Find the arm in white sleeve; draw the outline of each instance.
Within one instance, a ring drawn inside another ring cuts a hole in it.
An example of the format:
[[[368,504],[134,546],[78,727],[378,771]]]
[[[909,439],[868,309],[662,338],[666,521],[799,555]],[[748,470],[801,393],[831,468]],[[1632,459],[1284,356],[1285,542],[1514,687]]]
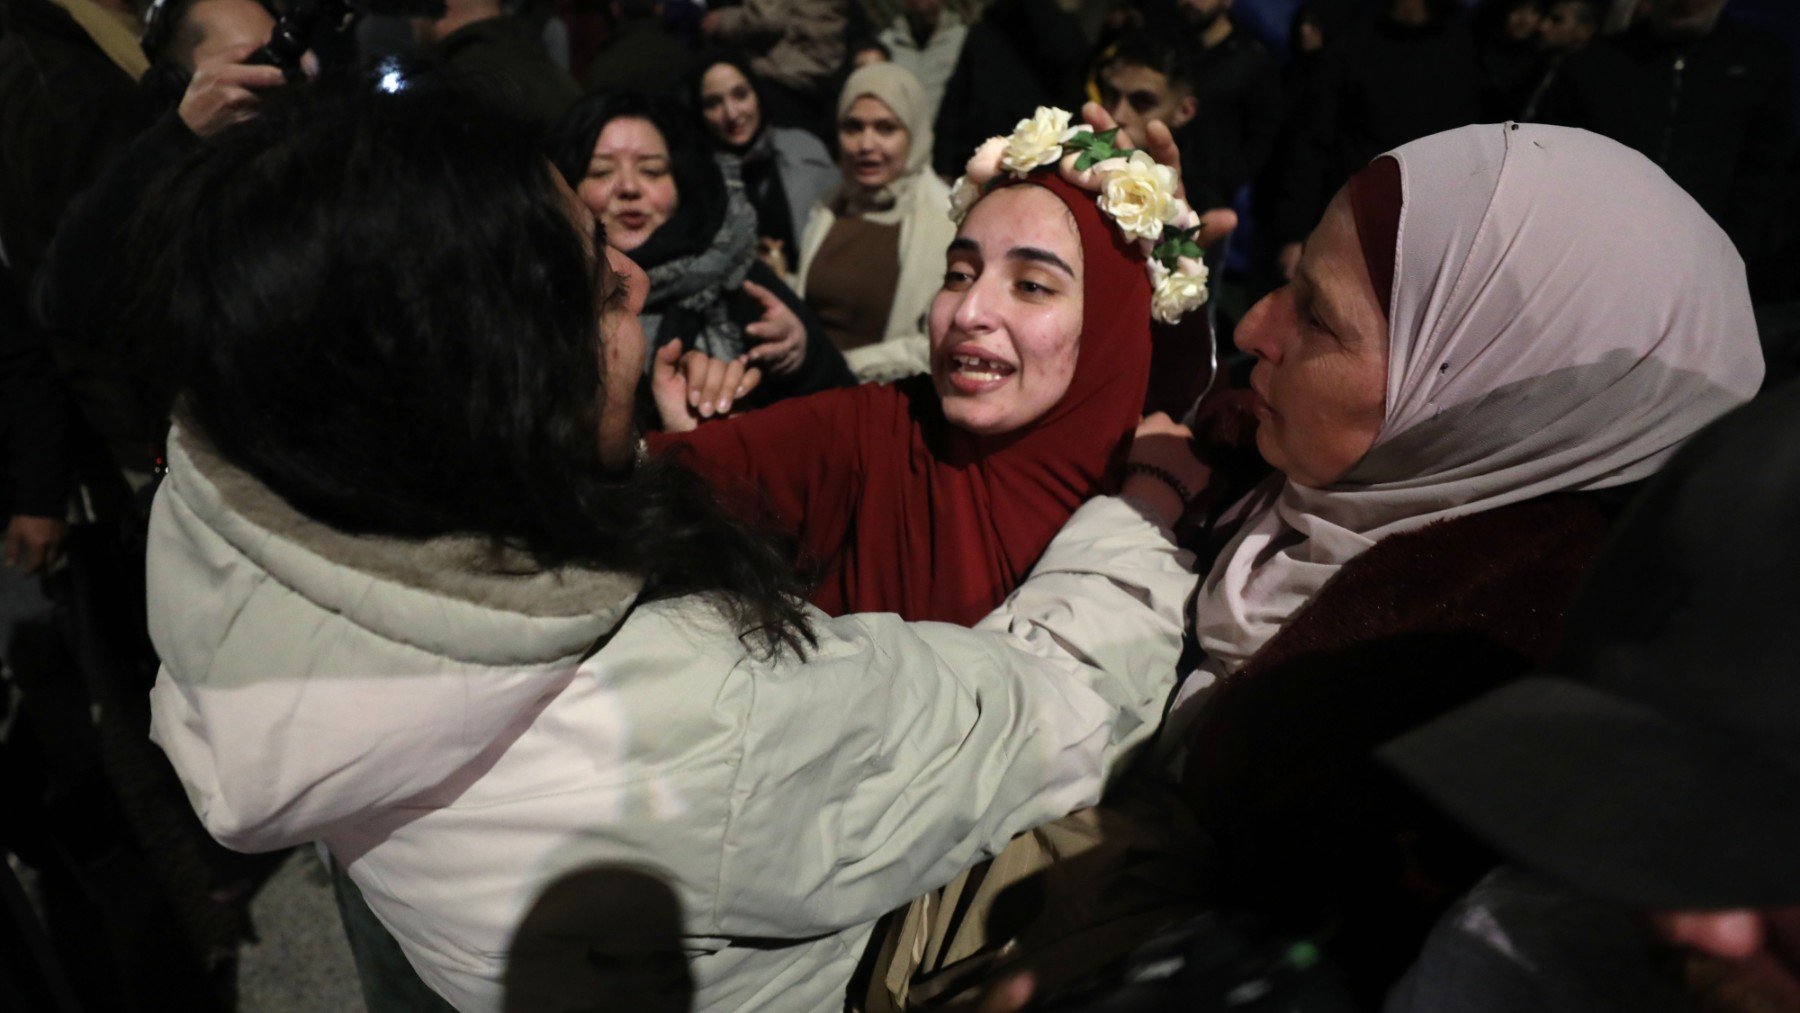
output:
[[[1182,638],[1184,605],[1195,579],[1169,535],[1121,499],[1101,497],[1077,512],[1018,591],[974,629],[936,623],[906,623],[892,615],[857,615],[821,623],[820,650],[805,663],[768,664],[756,676],[724,849],[716,922],[722,935],[790,938],[829,932],[874,919],[999,849],[1014,835],[1098,800],[1110,776],[1155,730],[1172,687]]]

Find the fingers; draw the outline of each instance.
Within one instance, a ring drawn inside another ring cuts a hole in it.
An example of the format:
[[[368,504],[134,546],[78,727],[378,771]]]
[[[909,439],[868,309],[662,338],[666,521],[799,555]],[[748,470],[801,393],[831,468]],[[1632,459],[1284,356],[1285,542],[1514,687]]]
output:
[[[805,358],[805,331],[796,322],[792,327],[784,329],[773,325],[753,324],[746,327],[746,334],[759,342],[745,354],[749,362],[765,364],[772,372],[783,375],[791,373],[800,367]]]
[[[1035,989],[1035,982],[1031,972],[1022,972],[993,985],[982,999],[975,1013],[1011,1013],[1024,1009],[1029,1002]]]
[[[1201,224],[1200,241],[1206,246],[1224,238],[1234,231],[1238,223],[1238,217],[1235,211],[1229,208],[1217,208],[1201,213],[1200,218]]]
[[[226,84],[242,87],[248,90],[262,90],[284,86],[286,80],[281,68],[269,65],[231,64],[214,68],[216,80]]]
[[[1186,198],[1181,162],[1181,153],[1172,131],[1164,121],[1152,120],[1146,127],[1146,149],[1155,161],[1175,170],[1176,188],[1176,196]]]
[[[1157,434],[1185,433],[1186,429],[1174,421],[1171,416],[1163,412],[1156,412],[1144,417],[1137,428],[1136,432],[1139,436]]]
[[[654,357],[653,380],[660,381],[674,376],[682,356],[683,343],[679,338],[668,342],[657,349]]]
[[[688,402],[693,411],[703,418],[728,414],[737,398],[748,392],[744,384],[748,364],[745,359],[719,360],[694,351],[683,358],[682,366],[687,375],[689,387]]]
[[[1117,127],[1117,123],[1100,104],[1091,101],[1084,104],[1081,110],[1082,119],[1097,133],[1103,133]],[[1124,138],[1122,143],[1129,144],[1129,138]]]
[[[179,104],[178,114],[192,132],[202,137],[255,116],[260,106],[260,91],[281,87],[286,82],[281,70],[274,66],[227,63],[207,66],[195,74]],[[237,51],[245,58],[255,51],[254,47],[240,46]]]
[[[664,429],[673,432],[685,432],[696,426],[687,399],[688,387],[686,378],[679,364],[682,354],[682,343],[678,338],[659,347],[654,352],[651,376],[651,393]]]
[[[742,290],[756,299],[764,308],[766,320],[770,314],[780,310],[786,310],[786,305],[767,288],[747,279],[741,285]]]

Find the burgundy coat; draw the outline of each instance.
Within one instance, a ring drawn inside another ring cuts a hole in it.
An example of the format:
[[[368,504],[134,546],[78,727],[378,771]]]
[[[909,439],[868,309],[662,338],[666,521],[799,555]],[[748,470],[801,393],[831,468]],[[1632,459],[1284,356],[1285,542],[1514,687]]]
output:
[[[1442,522],[1383,540],[1347,564],[1283,630],[1217,690],[1192,734],[1183,790],[1219,849],[1225,902],[1288,915],[1310,926],[1336,923],[1335,949],[1367,997],[1375,998],[1412,958],[1436,914],[1492,864],[1492,856],[1418,800],[1371,759],[1373,747],[1543,663],[1552,654],[1578,583],[1607,535],[1608,515],[1593,495],[1558,495]]]

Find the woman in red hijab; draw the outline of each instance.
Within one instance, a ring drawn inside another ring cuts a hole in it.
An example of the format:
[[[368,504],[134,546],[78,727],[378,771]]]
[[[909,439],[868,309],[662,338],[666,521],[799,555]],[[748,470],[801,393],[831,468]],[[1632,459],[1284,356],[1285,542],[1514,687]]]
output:
[[[1118,492],[1133,432],[1139,421],[1149,374],[1151,290],[1144,252],[1097,206],[1095,194],[1064,180],[1050,170],[996,184],[971,208],[947,254],[946,282],[931,308],[932,372],[895,383],[826,392],[678,432],[650,436],[652,452],[678,452],[727,496],[767,510],[776,524],[797,535],[803,557],[821,565],[823,577],[812,600],[828,614],[891,610],[910,620],[940,620],[972,626],[1017,586],[1073,511],[1093,495]]]

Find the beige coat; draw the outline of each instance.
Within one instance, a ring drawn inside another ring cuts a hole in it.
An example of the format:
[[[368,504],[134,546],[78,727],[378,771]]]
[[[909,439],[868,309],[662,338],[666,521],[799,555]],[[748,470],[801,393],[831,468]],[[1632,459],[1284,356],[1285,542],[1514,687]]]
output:
[[[1152,735],[1172,688],[1191,576],[1168,535],[1116,498],[1083,506],[1011,599],[974,629],[874,615],[814,618],[820,643],[806,661],[752,657],[708,602],[692,597],[638,604],[636,580],[595,570],[536,571],[460,537],[421,542],[344,535],[311,520],[177,430],[150,525],[149,624],[164,665],[152,694],[154,738],[168,754],[205,826],[227,846],[251,852],[325,841],[428,985],[462,1010],[498,1010],[507,991],[524,1008],[572,1008],[643,985],[646,969],[687,969],[697,1010],[836,1011],[876,919],[1005,845],[1014,834],[1094,802],[1130,752]],[[663,911],[662,965],[642,956]],[[637,956],[608,964],[591,956],[622,948]]]
[[[928,314],[933,300],[943,283],[946,250],[957,230],[949,217],[949,188],[927,169],[907,191],[900,226],[899,275],[894,298],[881,341],[853,349],[844,355],[853,372],[864,382],[884,382],[930,371]],[[800,241],[800,257],[795,289],[804,298],[806,279],[815,258],[837,217],[823,200],[813,206]]]

